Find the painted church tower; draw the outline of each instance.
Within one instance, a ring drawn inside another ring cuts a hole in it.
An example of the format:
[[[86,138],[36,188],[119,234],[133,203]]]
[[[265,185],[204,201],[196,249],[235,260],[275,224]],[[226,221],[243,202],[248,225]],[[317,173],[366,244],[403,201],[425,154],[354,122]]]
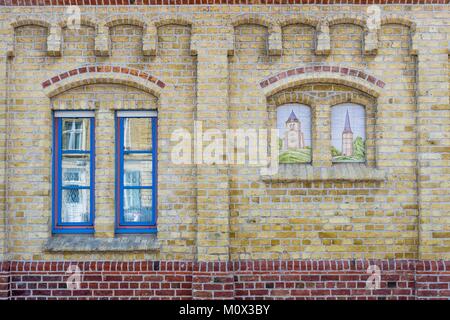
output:
[[[353,133],[351,128],[348,110],[347,110],[346,114],[345,123],[344,129],[342,133],[342,154],[345,156],[352,156],[353,154]]]
[[[301,123],[295,114],[292,110],[290,115],[286,122],[285,126],[285,130],[283,142],[283,149],[300,149],[305,147],[304,142],[304,136],[301,129]]]

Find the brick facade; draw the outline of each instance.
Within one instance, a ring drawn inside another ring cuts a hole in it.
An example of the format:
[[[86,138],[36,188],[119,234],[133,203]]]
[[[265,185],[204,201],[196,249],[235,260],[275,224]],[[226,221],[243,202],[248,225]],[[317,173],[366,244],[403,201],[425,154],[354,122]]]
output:
[[[449,278],[450,274],[450,263],[441,261],[391,260],[370,261],[366,260],[256,260],[246,261],[232,262],[149,261],[120,262],[116,261],[87,261],[83,262],[65,261],[41,262],[13,261],[2,267],[10,270],[9,278],[0,278],[2,297],[13,299],[184,299],[331,299],[361,299],[365,300],[386,299],[403,300],[426,299],[441,299],[446,300],[450,298]],[[371,265],[378,265],[383,276],[378,289],[366,290],[367,269]],[[77,265],[82,272],[80,287],[75,289],[68,289],[66,282],[69,276],[66,271],[72,265]]]
[[[323,0],[249,1],[101,1],[4,1],[0,2],[0,298],[46,298],[117,297],[210,299],[215,298],[395,298],[404,299],[449,298],[450,220],[450,61],[449,56],[450,12],[447,0],[328,1]],[[217,162],[210,164],[177,164],[172,161],[173,131],[181,127],[194,134],[196,124],[214,130],[274,128],[277,107],[287,103],[307,104],[312,110],[312,163],[308,165],[280,165],[277,175],[261,175],[260,167]],[[52,110],[91,110],[95,112],[96,170],[96,201],[95,234],[90,238],[62,238],[51,235],[51,208]],[[114,233],[115,214],[114,187],[114,113],[118,110],[158,109],[158,233],[149,237],[117,237]],[[360,165],[337,165],[332,162],[330,107],[343,102],[359,103],[366,108],[367,162]],[[67,267],[75,262],[85,274],[86,286],[75,293],[64,288]],[[382,271],[381,290],[366,291],[367,267],[374,262]],[[68,27],[66,4],[81,4],[81,27],[75,31]],[[372,29],[367,3],[381,5],[380,28]]]

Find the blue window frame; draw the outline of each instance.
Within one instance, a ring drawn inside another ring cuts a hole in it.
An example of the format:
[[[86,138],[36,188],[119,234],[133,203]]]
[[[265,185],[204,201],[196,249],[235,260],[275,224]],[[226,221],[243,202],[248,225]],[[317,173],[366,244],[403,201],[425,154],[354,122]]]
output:
[[[95,194],[94,190],[95,182],[95,164],[94,113],[90,111],[54,111],[52,160],[53,164],[52,175],[52,233],[94,233],[94,222]]]
[[[157,118],[157,111],[118,111],[116,115],[116,226],[116,233],[153,233],[157,231]]]

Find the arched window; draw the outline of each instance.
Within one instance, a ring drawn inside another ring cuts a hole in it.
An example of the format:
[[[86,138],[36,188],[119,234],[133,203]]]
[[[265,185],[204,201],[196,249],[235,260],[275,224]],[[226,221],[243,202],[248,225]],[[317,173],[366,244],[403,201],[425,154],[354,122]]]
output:
[[[305,105],[299,104],[286,104],[277,108],[277,128],[279,131],[279,144],[280,148],[279,163],[310,163],[312,158],[311,119],[311,108]]]
[[[346,103],[333,106],[331,112],[331,129],[332,145],[331,149],[333,162],[366,162],[366,124],[365,108],[363,106],[351,103]]]

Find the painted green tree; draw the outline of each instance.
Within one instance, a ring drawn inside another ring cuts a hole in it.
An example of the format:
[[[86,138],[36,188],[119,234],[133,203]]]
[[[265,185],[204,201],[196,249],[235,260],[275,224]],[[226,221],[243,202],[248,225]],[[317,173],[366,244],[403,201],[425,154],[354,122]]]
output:
[[[333,157],[333,161],[336,162],[364,162],[365,160],[365,142],[362,138],[358,136],[353,142],[353,155],[351,156],[345,156],[338,150],[332,146],[331,148],[331,152]]]

